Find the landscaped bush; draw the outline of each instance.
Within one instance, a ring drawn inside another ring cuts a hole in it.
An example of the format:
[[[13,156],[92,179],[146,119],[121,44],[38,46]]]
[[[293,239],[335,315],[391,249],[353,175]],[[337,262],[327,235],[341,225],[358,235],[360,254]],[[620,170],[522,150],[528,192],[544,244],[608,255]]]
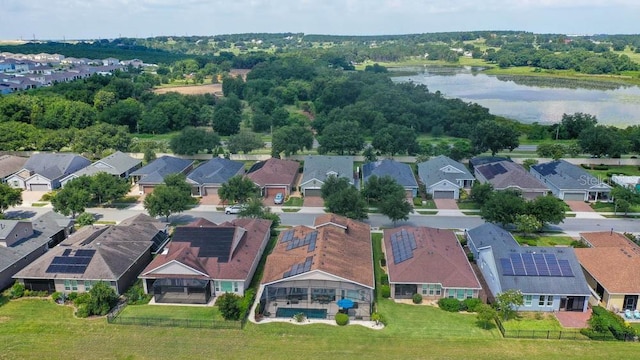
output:
[[[147,304],[150,300],[152,296],[151,294],[145,294],[143,286],[141,280],[137,280],[126,292],[124,296],[125,296],[128,305],[138,305]]]
[[[593,339],[598,339],[605,340],[610,338],[610,336],[618,340],[627,340],[636,336],[636,331],[618,315],[599,306],[597,306],[592,308],[593,312],[592,315],[588,322],[589,324],[589,329],[582,331],[583,334]]]
[[[63,298],[63,294],[60,292],[53,292],[51,296],[53,301],[56,302],[57,302]]]
[[[422,205],[422,198],[418,197],[414,197],[416,198],[413,198],[413,205],[416,207],[421,207]]]
[[[24,290],[23,298],[24,297],[46,297],[50,294],[46,291],[38,291],[28,290]]]
[[[389,285],[389,281],[388,274],[385,273],[380,276],[380,284],[383,285]]]
[[[335,320],[337,324],[337,325],[342,326],[347,325],[349,321],[349,317],[347,314],[341,313],[337,313],[335,316]]]
[[[90,315],[89,308],[88,304],[84,303],[83,303],[79,305],[78,304],[76,312],[76,316],[80,318],[85,318],[89,316]]]
[[[380,259],[380,265],[381,267],[385,267],[386,265],[386,260],[384,257]],[[388,277],[385,273],[385,275],[388,280]]]
[[[75,301],[78,296],[78,293],[76,292],[72,292],[68,294],[67,295],[67,299],[72,302],[76,302]]]
[[[75,223],[79,226],[86,226],[95,223],[96,219],[94,215],[90,213],[84,212],[83,213],[77,216]]]
[[[302,312],[298,313],[296,313],[293,317],[296,322],[301,323],[305,321],[306,317],[306,315]]]
[[[42,196],[40,200],[41,201],[49,202],[55,196],[56,192],[54,191],[52,192],[48,192],[43,195]]]
[[[466,254],[469,262],[474,262],[475,260],[474,256],[472,252],[469,252]]]
[[[461,307],[461,303],[459,300],[451,298],[441,298],[438,302],[438,306],[443,310],[450,312],[456,312],[460,311]]]
[[[19,282],[16,281],[9,291],[9,294],[10,298],[15,299],[20,298],[24,296],[25,288],[23,284]]]
[[[239,303],[238,304],[240,311],[240,317],[241,319],[245,318],[248,314],[248,312],[250,309],[254,299],[255,291],[254,289],[250,289],[246,290],[243,297],[239,299]]]
[[[389,298],[391,295],[391,290],[389,285],[382,285],[381,288],[381,296],[384,298]]]
[[[223,317],[227,320],[239,320],[241,315],[241,310],[239,304],[240,300],[239,296],[233,293],[226,293],[218,297],[216,303]]]
[[[463,305],[468,312],[477,312],[478,307],[482,304],[481,300],[477,298],[469,298],[464,300],[463,301]]]
[[[423,300],[422,295],[417,293],[416,293],[412,296],[412,300],[414,304],[421,304]]]

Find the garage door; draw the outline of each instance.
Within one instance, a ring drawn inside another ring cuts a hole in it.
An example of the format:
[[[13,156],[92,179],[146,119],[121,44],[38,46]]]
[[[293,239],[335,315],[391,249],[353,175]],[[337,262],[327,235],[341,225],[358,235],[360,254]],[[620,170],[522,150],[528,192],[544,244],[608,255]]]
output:
[[[407,190],[405,191],[406,193],[406,197],[410,199],[413,198],[413,191],[411,190]]]
[[[540,192],[523,192],[523,197],[526,199],[535,199],[535,198],[540,196],[544,196],[544,193]]]
[[[267,187],[265,196],[268,197],[270,197],[274,196],[278,193],[283,193],[285,196],[286,194],[285,188],[268,188]]]
[[[455,197],[455,192],[453,191],[434,191],[433,196],[434,199],[454,199]]]
[[[216,187],[206,187],[208,188],[204,188],[204,196],[209,195],[217,195],[218,191],[218,188]]]
[[[584,201],[585,196],[584,193],[569,193],[565,192],[564,195],[564,200],[575,201]]]
[[[321,195],[321,189],[315,189],[309,188],[311,189],[305,189],[304,194],[304,196],[309,196],[307,197],[315,196],[320,197]]]
[[[144,186],[143,189],[143,193],[145,194],[149,194],[153,192],[154,188],[153,186]]]
[[[47,184],[30,184],[30,190],[33,191],[48,191],[49,189]]]

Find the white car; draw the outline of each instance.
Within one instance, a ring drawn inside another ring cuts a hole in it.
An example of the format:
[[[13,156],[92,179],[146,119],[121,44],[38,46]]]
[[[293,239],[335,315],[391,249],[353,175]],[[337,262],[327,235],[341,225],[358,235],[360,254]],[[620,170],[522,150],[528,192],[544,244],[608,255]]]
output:
[[[237,214],[241,212],[245,207],[245,205],[243,204],[234,204],[236,205],[232,205],[225,207],[225,214]]]

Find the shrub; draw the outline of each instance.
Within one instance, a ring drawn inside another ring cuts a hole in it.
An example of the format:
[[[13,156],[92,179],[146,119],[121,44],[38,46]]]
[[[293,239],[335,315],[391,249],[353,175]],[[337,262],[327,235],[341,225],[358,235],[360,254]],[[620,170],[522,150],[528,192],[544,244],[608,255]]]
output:
[[[76,292],[72,292],[67,295],[67,299],[72,302],[76,302],[75,301],[78,296],[78,293]]]
[[[75,293],[76,295],[72,301],[73,301],[74,305],[79,306],[83,304],[88,304],[90,300],[90,296],[89,293],[81,293],[79,294]],[[71,296],[68,297],[71,298]]]
[[[148,303],[153,295],[143,293],[145,292],[141,280],[137,280],[126,292],[124,295],[128,304],[133,305],[140,305]]]
[[[381,267],[385,267],[386,265],[386,260],[384,257],[380,259],[380,265]],[[388,280],[388,277],[385,273],[385,275],[387,278]]]
[[[421,207],[422,205],[422,198],[418,197],[414,197],[416,198],[413,198],[413,205],[416,207]]]
[[[54,191],[50,192],[48,192],[43,195],[42,196],[40,200],[45,202],[49,202],[55,196],[56,192]]]
[[[94,215],[90,213],[84,212],[82,214],[78,215],[75,221],[76,224],[80,226],[86,226],[95,223],[96,219]]]
[[[443,310],[450,312],[456,312],[460,311],[461,307],[461,303],[459,300],[451,298],[441,298],[438,302],[438,306]]]
[[[296,322],[300,323],[305,321],[306,317],[304,313],[302,312],[298,313],[296,313],[293,317]]]
[[[245,318],[248,314],[248,312],[250,309],[254,299],[255,291],[254,289],[249,289],[245,292],[243,297],[239,299],[239,303],[238,304],[240,311],[240,317],[241,319]]]
[[[422,295],[417,293],[416,293],[412,296],[412,300],[414,304],[421,304],[423,300]]]
[[[84,294],[88,294],[88,308],[90,315],[98,315],[102,316],[107,314],[112,307],[116,305],[118,301],[118,297],[114,289],[106,282],[100,281],[94,285],[89,292]]]
[[[627,340],[636,336],[636,331],[619,316],[610,311],[598,306],[595,306],[591,317],[588,322],[589,324],[589,330],[582,333],[593,339],[601,339],[606,340],[612,337],[619,340]]]
[[[466,254],[469,262],[474,262],[475,260],[474,256],[472,252],[469,252]]]
[[[382,317],[380,313],[374,312],[371,316],[371,320],[375,322],[377,326],[380,322],[381,324]]]
[[[384,298],[389,298],[391,295],[391,290],[389,285],[382,285],[381,288],[381,296]]]
[[[464,300],[463,301],[464,306],[466,309],[466,311],[471,312],[477,312],[478,307],[482,304],[481,300],[477,298],[469,298]]]
[[[389,283],[389,281],[388,274],[382,274],[380,277],[380,281],[381,285],[388,285]]]
[[[338,326],[343,326],[347,325],[349,321],[349,317],[347,314],[341,313],[337,313],[335,316],[335,320]]]
[[[9,291],[9,294],[10,298],[15,299],[23,297],[25,292],[25,288],[23,284],[17,281],[16,281]]]
[[[77,317],[81,318],[85,318],[89,316],[90,314],[89,308],[88,304],[84,303],[77,306],[76,315]]]
[[[57,302],[63,299],[63,294],[60,292],[53,292],[51,296],[53,301]]]
[[[239,320],[241,315],[240,305],[239,307],[240,297],[233,293],[226,293],[217,298],[216,304],[225,320]]]

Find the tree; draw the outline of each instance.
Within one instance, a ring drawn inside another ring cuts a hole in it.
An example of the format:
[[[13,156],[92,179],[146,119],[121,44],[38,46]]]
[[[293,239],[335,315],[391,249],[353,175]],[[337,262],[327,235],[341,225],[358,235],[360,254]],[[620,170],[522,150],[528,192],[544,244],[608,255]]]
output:
[[[125,196],[130,191],[130,185],[128,180],[103,172],[99,172],[99,173],[91,177],[91,185],[90,190],[92,194],[97,200],[98,204],[113,202]]]
[[[96,158],[101,157],[105,151],[110,149],[116,151],[128,151],[132,141],[132,139],[126,127],[112,125],[105,123],[98,123],[94,125],[78,131],[75,134],[73,141],[71,145],[73,150],[77,152],[87,153]]]
[[[313,135],[312,131],[297,124],[284,126],[273,132],[272,141],[272,156],[278,157],[280,153],[284,152],[285,156],[289,156],[303,150],[304,149],[311,150],[313,146]]]
[[[377,161],[377,158],[376,153],[373,147],[371,146],[367,146],[364,150],[362,154],[364,157],[366,162],[373,162]]]
[[[217,134],[201,129],[190,127],[184,129],[177,135],[171,138],[169,146],[175,154],[192,155],[197,153],[202,150],[212,153],[213,149],[220,145],[220,138]]]
[[[622,199],[626,201],[631,205],[640,204],[640,194],[637,192],[626,187],[619,186],[615,186],[611,192],[611,197],[614,199]]]
[[[358,190],[354,186],[350,185],[346,188],[335,192],[323,200],[328,212],[348,217],[357,220],[362,220],[367,218],[367,206],[366,202]]]
[[[518,131],[510,124],[502,123],[492,120],[483,120],[477,124],[470,137],[471,143],[476,153],[481,153],[491,149],[492,156],[505,148],[511,151],[519,146]]]
[[[15,189],[8,185],[9,184],[0,183],[0,215],[2,214],[10,207],[22,204],[22,189],[16,188]]]
[[[321,197],[325,200],[334,194],[346,189],[351,185],[348,179],[343,177],[338,177],[334,175],[329,175],[331,176],[327,177],[324,183],[321,187]]]
[[[404,194],[393,193],[387,195],[379,202],[378,207],[379,211],[384,215],[388,217],[392,221],[395,227],[396,222],[401,220],[405,221],[408,220],[408,215],[412,212],[413,208],[411,204],[407,200]]]
[[[394,195],[402,199],[405,199],[405,190],[396,180],[389,176],[379,177],[373,175],[368,178],[362,191],[363,196],[369,201],[379,202],[389,195]]]
[[[486,221],[494,223],[499,223],[504,225],[515,223],[516,217],[521,214],[525,213],[526,203],[519,191],[510,190],[494,191],[491,196],[482,204],[480,214],[482,218]]]
[[[167,223],[169,220],[169,216],[173,213],[181,212],[187,209],[191,201],[191,190],[190,186],[184,179],[184,175],[176,174],[175,177],[168,176],[165,180],[165,184],[161,184],[155,187],[152,193],[147,195],[144,200],[144,208],[148,211],[149,215],[154,217],[159,216],[165,216]]]
[[[356,154],[364,148],[365,140],[363,133],[356,121],[344,121],[334,122],[324,127],[321,136],[318,137],[319,149],[318,148],[319,153],[335,152],[342,156],[345,153],[352,155]]]
[[[498,310],[506,322],[509,318],[515,311],[514,307],[522,306],[524,303],[524,297],[520,290],[513,289],[509,289],[497,295],[496,300],[496,305]]]
[[[487,329],[491,323],[496,318],[497,314],[495,309],[489,305],[485,304],[480,304],[477,308],[476,312],[477,312],[476,319],[482,324],[484,329]]]
[[[544,158],[551,158],[557,160],[563,157],[567,151],[567,148],[563,144],[555,143],[544,143],[538,145],[536,151],[537,155]]]
[[[515,223],[517,230],[522,233],[526,236],[540,230],[542,226],[542,222],[539,221],[535,216],[526,214],[521,214],[516,216]]]
[[[272,235],[276,235],[275,230],[280,224],[280,219],[279,215],[271,212],[271,208],[265,206],[261,197],[253,196],[245,202],[245,206],[238,215],[238,217],[243,218],[258,218],[272,221],[271,222],[271,229]]]
[[[410,128],[402,125],[394,124],[390,124],[375,133],[372,142],[373,147],[383,153],[393,156],[397,154],[402,154],[406,153],[410,155],[416,153],[419,148],[416,132]]]
[[[80,226],[84,226],[91,225],[96,221],[95,217],[92,213],[82,212],[76,219],[75,224]]]
[[[107,107],[100,113],[99,118],[102,122],[118,126],[126,126],[130,132],[136,132],[138,124],[142,116],[144,107],[136,100],[132,98],[127,98],[112,105]]]
[[[541,223],[541,227],[543,227],[547,224],[558,224],[564,220],[566,216],[565,211],[565,203],[552,195],[545,196],[540,196],[528,202],[526,208],[526,212],[536,218]]]
[[[597,118],[592,115],[579,112],[572,114],[563,114],[558,131],[558,137],[561,139],[577,139],[581,132],[586,129],[596,126],[597,122]]]
[[[241,312],[239,304],[241,299],[241,297],[233,293],[225,293],[220,295],[216,301],[216,304],[221,314],[225,320],[230,320],[235,321],[240,320]]]
[[[107,282],[99,281],[90,288],[89,293],[89,300],[87,305],[88,307],[89,314],[91,314],[103,316],[107,314],[112,307],[116,305],[118,301],[118,297],[115,291]]]
[[[540,162],[536,159],[524,159],[523,162],[522,166],[528,171],[530,170],[531,166],[536,165]]]
[[[51,201],[53,206],[53,210],[67,216],[71,215],[72,219],[76,217],[76,214],[84,212],[84,211],[91,201],[91,196],[90,191],[66,186],[64,188],[57,192]]]
[[[490,197],[493,193],[493,186],[490,182],[485,183],[481,183],[476,181],[471,189],[470,199],[478,204],[482,204],[486,202]]]
[[[617,212],[619,211],[624,213],[626,215],[629,211],[631,207],[631,204],[626,200],[622,198],[619,198],[614,200],[614,211]]]
[[[260,135],[256,133],[244,130],[241,130],[238,134],[232,135],[228,138],[227,142],[227,146],[230,152],[234,154],[241,151],[245,154],[257,149],[263,148],[265,145]]]
[[[598,125],[583,130],[578,137],[578,142],[584,152],[597,156],[619,157],[623,154],[627,152],[630,147],[620,130],[613,127]]]
[[[223,184],[218,191],[218,194],[223,201],[244,203],[250,197],[259,195],[260,190],[256,184],[250,179],[240,175],[236,175]]]
[[[229,107],[224,106],[217,109],[214,114],[212,120],[212,126],[215,131],[221,135],[224,136],[232,135],[238,133],[242,119],[240,114]]]

